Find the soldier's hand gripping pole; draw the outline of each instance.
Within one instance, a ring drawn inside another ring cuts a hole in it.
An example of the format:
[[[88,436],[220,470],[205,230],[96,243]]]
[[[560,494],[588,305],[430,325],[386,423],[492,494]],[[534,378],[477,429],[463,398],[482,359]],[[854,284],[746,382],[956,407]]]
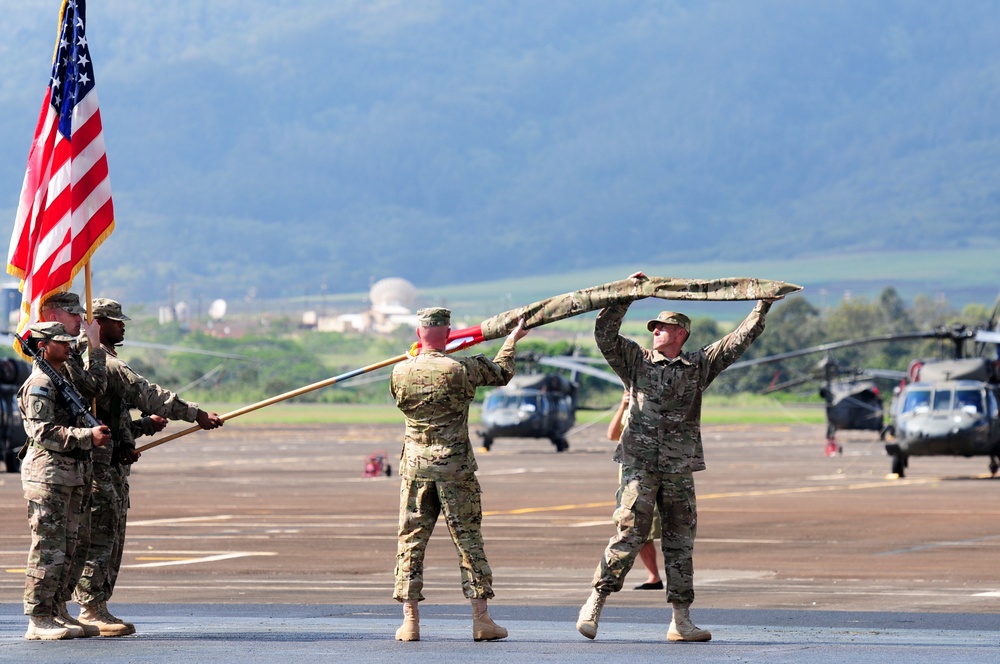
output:
[[[31,357],[36,365],[46,374],[67,403],[72,414],[77,417],[82,417],[88,429],[102,425],[88,408],[82,396],[69,381],[35,350],[19,334],[15,334],[25,355]]]

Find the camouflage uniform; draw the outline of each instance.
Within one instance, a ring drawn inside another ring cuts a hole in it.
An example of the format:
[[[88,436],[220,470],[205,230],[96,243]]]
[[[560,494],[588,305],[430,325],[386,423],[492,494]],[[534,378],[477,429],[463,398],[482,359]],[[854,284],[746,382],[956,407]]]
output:
[[[86,400],[91,401],[103,393],[106,385],[106,353],[102,347],[90,349],[86,336],[82,334],[72,345],[70,357],[63,366],[63,373]],[[83,571],[87,552],[91,542],[91,530],[92,500],[90,491],[85,491],[83,496],[82,517],[79,524],[77,548],[67,585],[60,590],[59,601],[65,603],[70,599],[74,588]],[[92,458],[87,458],[85,465],[85,485],[89,486],[93,480],[93,469]],[[93,448],[92,454],[102,449]]]
[[[475,474],[477,467],[468,432],[468,411],[478,386],[503,386],[513,377],[515,342],[508,338],[492,362],[482,355],[464,358],[453,358],[440,351],[424,349],[419,355],[396,366],[392,373],[390,389],[407,420],[400,466],[401,475],[399,537],[393,597],[398,600],[423,600],[423,562],[426,547],[440,512],[444,512],[445,520],[459,554],[463,592],[469,599],[488,599],[493,597],[492,572],[485,557],[481,532],[481,489]]]
[[[84,399],[89,401],[98,398],[103,392],[107,383],[106,368],[106,354],[103,348],[99,347],[91,349],[86,335],[82,332],[71,344],[70,358],[63,364],[62,373],[76,389]],[[84,491],[81,515],[78,525],[76,551],[69,568],[67,583],[59,589],[58,602],[65,603],[71,598],[73,590],[83,570],[91,539],[91,491]],[[40,308],[42,312],[55,308],[62,309],[71,314],[81,315],[86,313],[77,295],[71,292],[64,292],[51,295]],[[83,463],[84,485],[89,486],[92,480],[92,464],[89,454]]]
[[[84,569],[75,590],[74,599],[82,605],[92,605],[109,601],[120,569],[129,504],[129,465],[121,463],[123,450],[135,450],[135,436],[154,432],[150,427],[143,428],[146,420],[132,422],[130,408],[171,419],[195,422],[200,407],[146,380],[117,356],[113,348],[105,347],[107,354],[107,388],[98,401],[98,418],[112,430],[112,445],[94,451],[94,479],[91,489],[93,503],[91,511],[92,524],[91,544]]]
[[[51,380],[36,366],[18,392],[17,400],[29,441],[21,469],[22,486],[28,503],[28,520],[33,535],[27,563],[24,597],[24,613],[30,616],[53,616],[57,608],[57,603],[69,595],[75,582],[73,563],[79,543],[80,531],[87,519],[85,503],[86,488],[90,480],[90,452],[93,438],[89,427],[81,426],[63,402]]]
[[[593,586],[600,594],[619,591],[651,524],[654,509],[658,508],[662,522],[661,545],[666,567],[668,602],[690,604],[694,599],[692,554],[697,522],[695,487],[692,473],[705,469],[700,422],[703,392],[722,371],[736,360],[763,331],[765,314],[771,305],[761,301],[736,330],[707,347],[671,359],[654,350],[647,350],[618,333],[628,306],[628,302],[612,304],[598,314],[594,338],[610,366],[623,381],[630,394],[628,421],[613,458],[622,465],[621,501],[613,516],[619,532],[610,541],[594,576]]]

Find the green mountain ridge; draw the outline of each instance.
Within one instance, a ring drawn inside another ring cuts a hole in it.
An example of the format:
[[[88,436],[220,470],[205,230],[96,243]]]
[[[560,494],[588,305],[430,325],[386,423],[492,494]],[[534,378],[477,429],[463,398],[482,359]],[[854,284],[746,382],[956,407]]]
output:
[[[710,0],[703,2],[514,3],[447,0],[429,3],[273,3],[262,0],[157,3],[155,21],[143,4],[117,0],[88,5],[88,27],[115,198],[117,229],[93,259],[95,291],[132,303],[223,298],[233,301],[364,292],[373,280],[399,275],[442,299],[455,284],[490,284],[521,275],[547,296],[560,275],[573,275],[558,292],[618,278],[635,269],[664,273],[683,265],[694,276],[747,273],[794,281],[836,297],[895,285],[906,298],[919,292],[961,301],[991,301],[1000,286],[995,259],[1000,217],[1000,4],[983,0],[949,4],[925,0],[812,2]],[[49,1],[1,2],[0,54],[6,66],[0,92],[0,229],[10,231],[51,54],[55,12]]]

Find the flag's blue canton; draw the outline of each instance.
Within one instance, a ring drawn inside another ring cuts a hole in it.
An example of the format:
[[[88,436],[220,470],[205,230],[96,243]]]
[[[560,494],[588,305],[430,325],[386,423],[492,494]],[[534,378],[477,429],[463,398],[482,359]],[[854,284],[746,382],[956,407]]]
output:
[[[53,65],[51,84],[51,104],[60,112],[59,131],[66,139],[70,138],[72,130],[72,115],[75,104],[87,94],[94,86],[94,74],[85,33],[85,0],[67,0],[65,7],[58,48]]]

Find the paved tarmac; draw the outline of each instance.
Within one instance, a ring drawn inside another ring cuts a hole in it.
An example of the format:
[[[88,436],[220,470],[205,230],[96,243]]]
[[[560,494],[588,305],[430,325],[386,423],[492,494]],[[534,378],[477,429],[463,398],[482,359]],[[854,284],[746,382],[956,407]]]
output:
[[[607,607],[596,641],[587,640],[574,630],[576,610],[568,607],[497,607],[494,618],[512,634],[504,641],[474,643],[471,638],[471,619],[467,605],[425,606],[421,614],[421,642],[403,644],[392,639],[399,622],[399,607],[384,605],[123,605],[119,608],[138,624],[139,633],[130,637],[81,639],[58,642],[27,642],[21,638],[25,623],[17,605],[0,606],[0,660],[7,662],[101,662],[107,664],[162,661],[174,664],[349,661],[386,662],[603,662],[627,657],[628,661],[644,662],[673,657],[692,662],[793,662],[797,663],[866,662],[933,663],[948,662],[996,662],[1000,638],[996,616],[969,614],[852,613],[820,611],[756,611],[711,609],[694,612],[699,624],[713,631],[714,640],[707,643],[669,643],[665,641],[666,610]]]
[[[663,593],[628,589],[643,580],[641,568],[633,569],[624,591],[610,598],[597,641],[586,640],[574,630],[576,611],[589,592],[590,577],[611,531],[616,471],[603,421],[573,432],[570,451],[557,455],[548,441],[499,439],[489,454],[478,454],[485,513],[484,534],[497,594],[490,611],[512,634],[501,643],[472,643],[470,610],[460,591],[455,552],[442,526],[428,549],[421,643],[405,644],[392,640],[401,610],[391,598],[399,478],[360,478],[366,455],[383,450],[391,463],[399,452],[400,426],[254,426],[229,423],[219,431],[194,434],[147,452],[133,470],[130,522],[123,570],[111,608],[140,627],[135,637],[47,643],[25,642],[20,603],[28,529],[17,475],[0,475],[0,660],[13,662],[274,661],[291,657],[303,662],[347,659],[447,661],[601,661],[626,653],[639,661],[678,655],[696,661],[995,661],[1000,643],[1000,549],[998,480],[989,479],[984,458],[913,459],[906,480],[886,479],[890,461],[873,435],[843,436],[844,456],[824,458],[822,427],[713,426],[704,431],[709,470],[697,474],[699,509],[694,618],[716,636],[709,644],[665,644],[668,617]]]

